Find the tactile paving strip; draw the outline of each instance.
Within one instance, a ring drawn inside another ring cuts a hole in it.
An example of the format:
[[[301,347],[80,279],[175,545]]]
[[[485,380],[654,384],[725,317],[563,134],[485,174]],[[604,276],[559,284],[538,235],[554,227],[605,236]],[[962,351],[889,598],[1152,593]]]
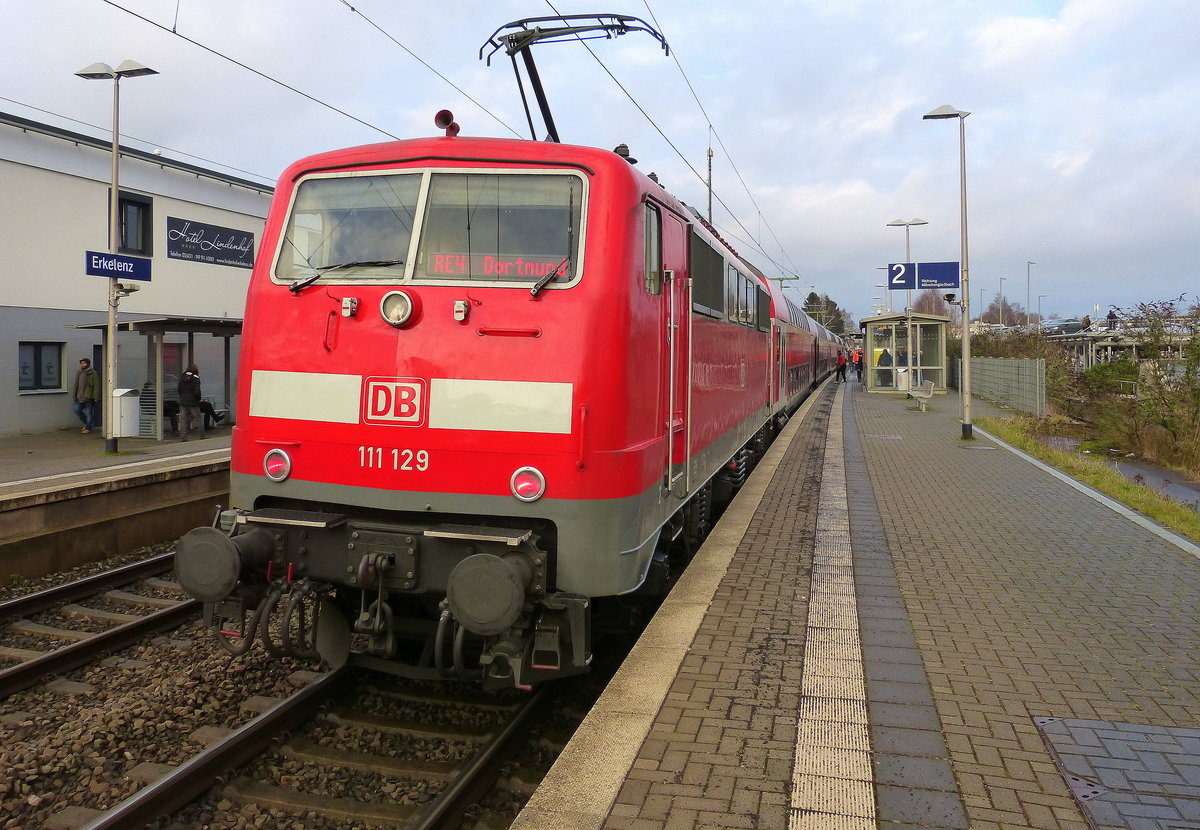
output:
[[[803,680],[798,722],[789,830],[876,828],[876,806],[873,787],[865,685],[853,576],[841,418],[833,418],[829,426],[819,502],[813,576],[811,581]],[[839,390],[833,411],[839,411],[844,390]]]

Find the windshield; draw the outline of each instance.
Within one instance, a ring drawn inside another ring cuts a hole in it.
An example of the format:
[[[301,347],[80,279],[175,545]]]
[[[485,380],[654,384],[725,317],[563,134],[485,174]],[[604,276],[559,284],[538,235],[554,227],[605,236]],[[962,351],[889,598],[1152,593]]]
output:
[[[419,279],[536,282],[569,281],[576,272],[582,204],[582,181],[577,176],[556,174],[463,174],[439,173],[432,176],[414,276]]]
[[[352,266],[362,269],[381,268],[381,274],[395,279],[395,271],[385,266],[401,265],[408,254],[422,178],[421,173],[332,177],[308,179],[300,184],[292,207],[275,272],[277,279],[298,280],[332,268],[350,271]]]
[[[274,277],[296,289],[323,278],[346,281],[364,280],[513,283],[541,288],[555,282],[570,282],[579,273],[584,183],[579,174],[558,172],[536,173],[419,171],[381,174],[321,176],[306,179],[298,186],[279,252]],[[414,232],[420,236],[413,262],[408,262]]]

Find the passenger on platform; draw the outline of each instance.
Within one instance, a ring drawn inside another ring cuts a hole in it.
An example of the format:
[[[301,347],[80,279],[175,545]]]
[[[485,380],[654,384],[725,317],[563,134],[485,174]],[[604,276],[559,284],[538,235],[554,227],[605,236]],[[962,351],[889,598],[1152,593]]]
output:
[[[1118,318],[1114,310],[1110,309],[1106,317],[1107,321],[1108,330],[1113,331],[1117,329]]]
[[[839,349],[837,357],[837,363],[835,375],[835,383],[840,382],[845,382],[847,379],[847,359],[845,350]]]
[[[168,418],[170,425],[170,433],[178,438],[179,432],[180,404],[176,401],[170,400],[163,400],[163,415]]]
[[[210,401],[206,398],[200,401],[199,407],[204,419],[204,424],[206,429],[212,429],[216,423],[218,423],[224,419],[226,413],[222,412],[218,413]]]
[[[202,400],[201,385],[197,365],[189,364],[178,384],[179,404],[182,416],[181,433],[181,441],[187,441],[194,420],[202,438],[206,438],[205,427],[200,406]]]
[[[855,350],[852,357],[853,366],[859,383],[862,383],[863,363],[863,352],[861,348]]]
[[[83,423],[82,434],[90,434],[95,425],[95,407],[99,397],[99,380],[98,373],[91,368],[91,362],[87,357],[79,360],[80,367],[75,380],[73,399],[73,410]]]
[[[893,357],[887,348],[884,348],[878,356],[876,365],[880,367],[889,367],[878,372],[879,378],[879,385],[882,387],[889,387],[893,386],[893,373],[890,368],[893,364]]]

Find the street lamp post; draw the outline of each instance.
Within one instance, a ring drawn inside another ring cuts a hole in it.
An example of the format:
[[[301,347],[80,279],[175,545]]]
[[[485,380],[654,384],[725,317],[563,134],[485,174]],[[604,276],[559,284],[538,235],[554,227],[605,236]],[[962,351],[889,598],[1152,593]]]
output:
[[[1005,304],[1004,283],[1006,278],[1002,276],[999,278],[1000,288],[1000,295],[999,324],[1003,329],[1004,323],[1004,308]]]
[[[1036,262],[1027,261],[1027,290],[1026,313],[1026,329],[1028,330],[1030,326],[1030,267]]]
[[[1041,300],[1049,295],[1046,294],[1038,294],[1038,330],[1041,331],[1043,327],[1043,322],[1041,306]]]
[[[889,289],[887,292],[887,300],[886,309],[889,314],[892,310],[890,297],[891,293]],[[876,284],[875,287],[882,289],[888,289],[888,285],[886,284]],[[880,268],[886,271],[886,266]]]
[[[119,195],[119,83],[121,78],[157,74],[157,71],[126,59],[115,69],[104,63],[95,63],[74,74],[85,79],[106,80],[110,78],[113,82],[113,116],[110,201],[109,208],[109,253],[119,254],[120,232]],[[115,379],[117,364],[117,337],[116,314],[120,296],[117,287],[117,277],[109,277],[107,305],[105,401],[104,405],[105,451],[111,453],[119,451],[116,433],[114,399]]]
[[[961,251],[961,285],[963,300],[962,372],[961,389],[963,404],[962,429],[962,437],[967,440],[973,437],[970,407],[971,386],[970,379],[969,276],[968,253],[967,206],[965,150],[965,118],[971,113],[957,110],[949,105],[944,105],[924,115],[922,119],[935,120],[955,118],[959,119],[960,135],[960,203]]]

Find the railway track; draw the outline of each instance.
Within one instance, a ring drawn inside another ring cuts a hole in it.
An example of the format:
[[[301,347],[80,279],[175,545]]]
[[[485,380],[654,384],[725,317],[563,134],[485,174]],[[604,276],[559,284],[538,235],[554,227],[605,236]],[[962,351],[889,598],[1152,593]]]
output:
[[[348,668],[320,675],[274,661],[228,658],[194,619],[197,609],[163,575],[172,567],[170,554],[0,603],[0,653],[15,663],[0,669],[0,765],[10,777],[0,782],[0,828],[41,826],[66,828],[201,827],[311,828],[380,827],[413,829],[505,827],[547,768],[591,702],[573,703],[569,714],[550,712],[557,687],[531,695],[498,695],[408,683]],[[488,791],[496,778],[518,782],[516,793]],[[144,613],[136,621],[114,616],[140,607]],[[588,678],[584,697],[598,695],[596,678]],[[101,657],[128,647],[127,651],[102,662]],[[526,736],[535,723],[542,735]]]
[[[126,800],[97,816],[75,811],[76,825],[84,830],[112,830],[145,826],[173,813],[173,830],[208,825],[228,813],[272,817],[278,824],[254,822],[254,827],[367,827],[442,830],[460,827],[466,813],[484,797],[501,773],[501,764],[527,741],[531,720],[545,714],[554,692],[546,688],[515,702],[501,704],[482,698],[449,698],[411,691],[354,688],[360,673],[346,668],[314,677],[311,683],[287,699],[270,701],[263,712],[238,729],[209,734],[215,742],[189,760],[171,769],[160,768],[161,775]],[[425,719],[363,712],[364,697],[402,709],[413,707],[424,711]]]
[[[73,582],[0,603],[0,636],[18,645],[0,644],[0,658],[11,663],[0,669],[0,700],[37,683],[43,678],[58,675],[96,661],[103,656],[129,646],[150,634],[177,628],[200,611],[200,603],[184,597],[178,585],[158,578],[172,570],[174,554],[169,553]],[[145,587],[147,594],[123,590],[135,583]],[[178,594],[178,598],[163,598],[163,594]]]

